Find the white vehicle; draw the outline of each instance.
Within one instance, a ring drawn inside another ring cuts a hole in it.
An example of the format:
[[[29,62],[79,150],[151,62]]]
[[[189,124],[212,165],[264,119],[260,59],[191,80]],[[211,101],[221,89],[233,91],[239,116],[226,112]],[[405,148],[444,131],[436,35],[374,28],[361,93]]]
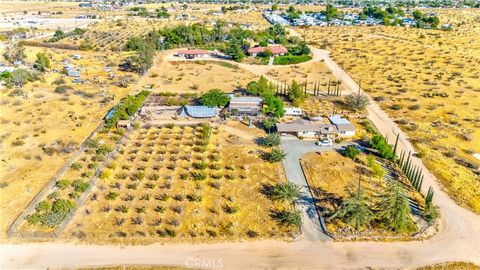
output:
[[[333,146],[333,142],[332,141],[327,139],[322,139],[324,140],[321,140],[315,143],[316,145],[321,146]]]

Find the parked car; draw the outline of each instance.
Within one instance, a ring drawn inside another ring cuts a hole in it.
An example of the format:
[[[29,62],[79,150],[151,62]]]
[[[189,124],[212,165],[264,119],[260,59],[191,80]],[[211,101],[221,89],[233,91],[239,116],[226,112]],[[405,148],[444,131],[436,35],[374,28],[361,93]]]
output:
[[[333,142],[332,141],[327,139],[322,139],[324,140],[321,140],[315,143],[316,145],[321,146],[333,146]]]

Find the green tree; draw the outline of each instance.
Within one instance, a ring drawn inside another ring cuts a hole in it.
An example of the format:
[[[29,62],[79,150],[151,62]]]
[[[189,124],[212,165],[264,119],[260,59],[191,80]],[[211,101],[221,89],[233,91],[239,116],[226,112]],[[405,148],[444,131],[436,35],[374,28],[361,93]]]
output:
[[[221,90],[217,89],[211,89],[200,97],[200,103],[205,106],[212,107],[223,107],[229,102],[230,98],[224,93]]]
[[[329,219],[339,218],[346,223],[357,230],[361,231],[368,227],[371,223],[373,219],[373,213],[369,208],[367,204],[368,198],[363,192],[360,185],[357,190],[353,191],[353,188],[349,188],[349,196],[342,203],[340,207]]]
[[[268,132],[272,131],[271,130],[275,125],[278,121],[276,118],[272,117],[268,117],[264,119],[263,119],[262,123],[265,129],[267,129]]]
[[[397,181],[393,181],[388,184],[386,189],[383,192],[382,197],[377,205],[377,209],[379,209],[378,217],[381,223],[387,228],[393,231],[400,233],[412,233],[417,229],[415,224],[411,216],[411,211],[408,199],[404,190]]]
[[[276,185],[272,188],[271,194],[271,198],[274,200],[285,201],[293,203],[301,194],[301,188],[297,185],[294,184],[290,182],[286,182],[288,183],[280,183]]]
[[[279,162],[283,160],[286,156],[286,152],[279,148],[274,148],[269,152],[267,152],[263,154],[264,159],[270,162]]]
[[[343,155],[352,159],[356,159],[356,158],[360,153],[360,152],[357,148],[352,145],[348,145],[343,151],[342,153]]]
[[[326,16],[326,20],[329,21],[332,19],[337,17],[339,13],[337,9],[331,4],[329,3],[326,8],[325,12],[322,13]]]
[[[289,87],[288,95],[289,99],[293,102],[294,106],[300,106],[305,100],[307,96],[304,92],[304,91],[300,85],[301,84],[298,84],[296,80],[293,80],[290,89]]]
[[[50,59],[46,53],[40,52],[36,54],[35,68],[41,72],[44,72],[51,67]]]
[[[281,141],[280,135],[277,133],[271,133],[266,136],[265,136],[261,142],[262,145],[270,147],[276,146],[280,145]]]
[[[233,60],[237,62],[241,62],[244,59],[245,55],[245,54],[239,42],[231,42],[227,45],[227,49],[225,51],[226,54],[230,56]]]
[[[23,44],[18,42],[12,42],[6,47],[5,52],[3,55],[5,59],[11,63],[13,63],[16,61],[21,61],[25,58],[25,54],[24,52],[25,50]]]
[[[291,211],[287,210],[285,210],[277,213],[274,217],[276,219],[281,223],[286,225],[289,226],[300,226],[302,222],[300,212],[296,210]]]
[[[367,96],[359,92],[357,93],[351,94],[345,97],[345,103],[349,109],[356,111],[359,110],[364,110],[367,105],[369,104],[369,100]]]
[[[279,8],[278,3],[274,3],[273,5],[272,3],[271,10],[273,11],[277,11]]]
[[[10,77],[8,82],[7,80],[7,85],[11,85],[19,87],[23,87],[24,84],[30,81],[32,81],[35,79],[34,78],[31,73],[24,69],[17,69],[12,72],[11,71]]]

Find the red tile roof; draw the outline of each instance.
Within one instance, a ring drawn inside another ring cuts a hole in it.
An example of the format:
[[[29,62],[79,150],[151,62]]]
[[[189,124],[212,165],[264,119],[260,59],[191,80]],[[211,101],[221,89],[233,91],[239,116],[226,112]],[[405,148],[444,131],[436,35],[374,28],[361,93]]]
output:
[[[207,50],[194,49],[192,50],[180,50],[176,53],[180,54],[193,55],[209,54],[211,52]]]
[[[286,53],[289,51],[283,46],[279,45],[272,45],[274,46],[264,47],[255,47],[248,49],[248,53],[262,53],[267,49],[269,49],[273,54],[277,54]]]

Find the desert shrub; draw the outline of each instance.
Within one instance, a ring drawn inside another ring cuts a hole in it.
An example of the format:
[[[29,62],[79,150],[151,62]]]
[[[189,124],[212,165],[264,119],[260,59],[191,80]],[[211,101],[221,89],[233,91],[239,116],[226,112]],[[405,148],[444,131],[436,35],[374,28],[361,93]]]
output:
[[[108,192],[110,193],[106,194],[105,198],[108,200],[112,200],[112,201],[116,199],[119,195],[118,193],[114,192]]]
[[[239,207],[237,206],[228,205],[224,205],[223,208],[224,211],[229,214],[234,214],[238,212],[239,211]]]
[[[82,195],[78,192],[75,191],[68,194],[69,199],[70,198],[74,200],[76,200]]]
[[[52,206],[50,202],[45,200],[41,202],[37,205],[36,210],[39,212],[47,212],[51,210]]]
[[[416,104],[415,105],[409,106],[408,109],[411,110],[419,110],[420,109],[420,105]]]
[[[200,202],[202,201],[202,197],[201,195],[193,194],[189,194],[186,196],[188,201],[193,202]]]
[[[154,209],[155,212],[162,213],[165,211],[165,207],[160,206],[156,206]]]
[[[404,107],[402,105],[398,104],[393,104],[390,108],[393,110],[400,110]]]
[[[195,172],[192,172],[192,177],[196,180],[205,180],[207,176],[205,172],[203,171],[199,171]]]
[[[72,169],[77,171],[81,169],[82,167],[83,166],[79,163],[75,163],[77,162],[73,163],[72,163],[71,167]]]
[[[259,233],[253,230],[248,230],[246,234],[247,234],[248,237],[253,238],[258,237],[259,235]]]
[[[57,187],[62,190],[66,189],[67,188],[71,185],[71,182],[69,180],[65,179],[61,179],[56,182],[56,187]]]
[[[66,85],[59,85],[55,88],[54,92],[57,93],[61,94],[65,93],[69,90],[73,89],[73,87]]]
[[[89,185],[89,183],[88,182],[84,182],[80,180],[74,180],[71,185],[75,188],[73,189],[77,192],[83,193],[84,192],[88,189]]]
[[[302,221],[301,220],[301,216],[300,212],[296,211],[291,211],[286,210],[275,213],[274,218],[284,225],[293,226],[297,226],[301,225]]]

